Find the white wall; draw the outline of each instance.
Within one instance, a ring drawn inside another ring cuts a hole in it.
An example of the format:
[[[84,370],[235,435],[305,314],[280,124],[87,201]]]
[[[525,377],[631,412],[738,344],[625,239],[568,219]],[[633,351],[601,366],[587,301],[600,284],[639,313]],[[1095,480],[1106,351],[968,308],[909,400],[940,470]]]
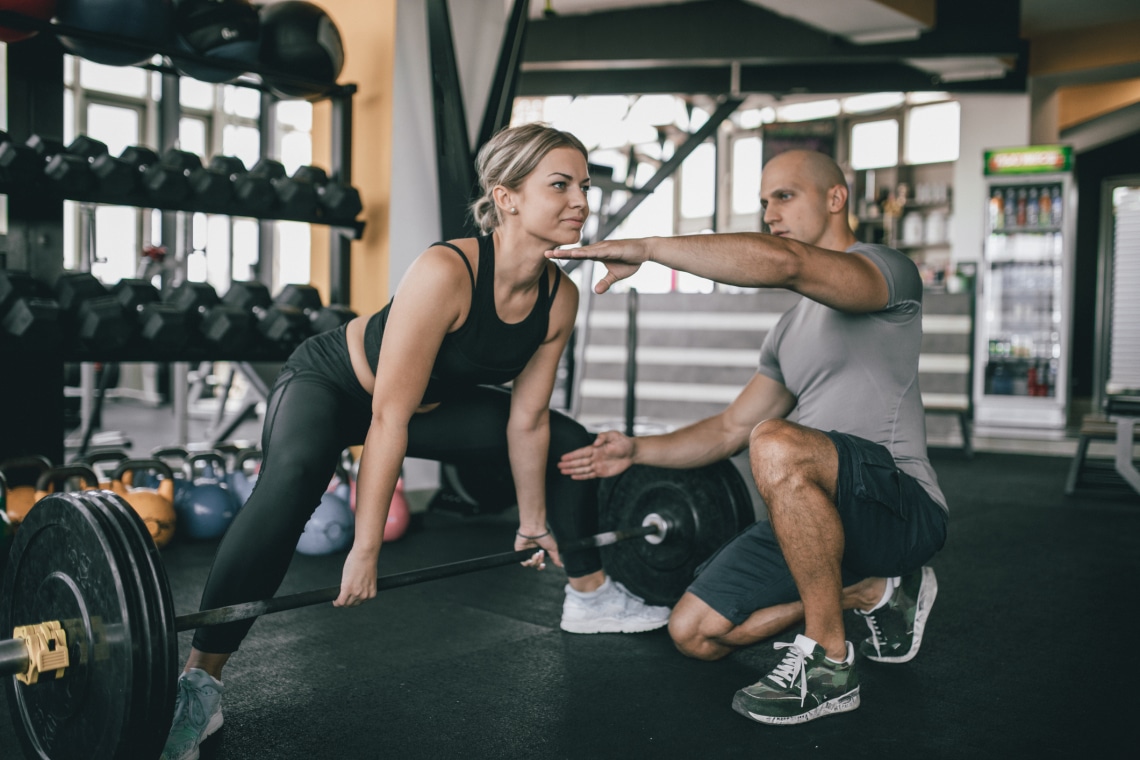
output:
[[[956,262],[981,261],[986,203],[983,153],[985,149],[1029,144],[1030,128],[1030,99],[1028,95],[962,95],[957,98],[961,105],[960,149],[959,158],[954,167],[954,188],[951,259]]]
[[[389,232],[389,282],[393,292],[412,261],[431,243],[440,238],[433,93],[429,52],[426,0],[398,0],[393,100],[392,172]],[[449,5],[457,63],[470,135],[474,139],[481,125],[485,103],[498,59],[498,51],[507,16],[503,0],[450,0]],[[405,463],[405,488],[410,491],[438,488],[438,464],[409,458]]]

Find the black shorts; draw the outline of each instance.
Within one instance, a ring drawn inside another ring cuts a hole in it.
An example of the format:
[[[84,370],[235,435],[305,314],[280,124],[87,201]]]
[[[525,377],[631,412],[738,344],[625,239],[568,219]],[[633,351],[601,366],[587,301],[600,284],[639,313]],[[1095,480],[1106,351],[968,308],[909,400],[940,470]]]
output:
[[[941,549],[946,539],[947,513],[914,478],[898,469],[887,448],[864,439],[834,431],[826,433],[836,446],[838,454],[837,507],[845,533],[845,549],[841,567],[845,587],[868,577],[895,577],[917,570]],[[737,626],[757,610],[798,600],[799,594],[769,522],[763,519],[743,530],[697,569],[697,576],[688,590]]]

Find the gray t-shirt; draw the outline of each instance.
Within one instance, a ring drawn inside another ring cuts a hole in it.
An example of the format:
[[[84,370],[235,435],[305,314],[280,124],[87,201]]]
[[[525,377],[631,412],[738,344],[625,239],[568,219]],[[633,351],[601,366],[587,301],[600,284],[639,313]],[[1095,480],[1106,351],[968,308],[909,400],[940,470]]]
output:
[[[890,452],[900,469],[915,478],[941,507],[948,508],[927,455],[924,411],[918,381],[918,362],[922,337],[922,282],[915,264],[903,254],[886,246],[858,243],[847,249],[865,256],[881,270],[890,291],[887,307],[874,313],[849,314],[804,298],[781,317],[762,345],[758,372],[786,386],[797,399],[795,414],[798,424],[824,431],[832,430],[857,436],[882,445]]]

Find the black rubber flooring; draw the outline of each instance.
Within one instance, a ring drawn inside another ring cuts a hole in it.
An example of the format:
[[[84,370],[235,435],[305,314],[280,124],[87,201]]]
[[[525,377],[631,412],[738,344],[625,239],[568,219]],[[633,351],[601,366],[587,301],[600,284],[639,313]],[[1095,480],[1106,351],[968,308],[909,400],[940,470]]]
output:
[[[557,570],[539,574],[512,566],[385,592],[375,601],[353,610],[313,607],[263,617],[226,671],[225,727],[202,747],[204,760],[358,758],[1134,758],[1133,720],[1140,703],[1134,678],[1136,585],[1140,578],[1140,498],[1131,492],[1099,489],[1063,496],[1067,459],[983,453],[968,462],[955,452],[934,452],[934,461],[952,508],[950,540],[934,562],[940,586],[921,654],[904,666],[861,662],[863,705],[858,711],[793,727],[766,727],[746,720],[729,709],[734,690],[758,680],[780,657],[764,642],[714,664],[687,660],[674,650],[665,631],[634,635],[574,636],[557,630],[564,579]],[[382,574],[508,550],[515,525],[510,515],[465,519],[429,513],[420,527],[381,551]],[[212,544],[174,543],[164,553],[178,614],[194,610],[213,554]],[[338,584],[342,557],[296,557],[281,591],[285,593]],[[0,699],[0,759],[21,756],[4,697]],[[851,618],[851,637],[863,637],[861,624]],[[180,634],[181,656],[188,651],[190,633]]]

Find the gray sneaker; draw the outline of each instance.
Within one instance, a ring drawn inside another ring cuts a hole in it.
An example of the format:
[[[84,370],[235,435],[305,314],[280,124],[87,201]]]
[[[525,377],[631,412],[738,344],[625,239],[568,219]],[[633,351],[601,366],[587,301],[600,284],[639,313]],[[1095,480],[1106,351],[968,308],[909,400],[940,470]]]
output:
[[[854,710],[860,706],[860,687],[851,644],[847,642],[847,657],[844,663],[836,663],[827,659],[824,649],[811,639],[799,634],[792,643],[776,642],[773,647],[786,649],[783,659],[772,671],[757,683],[736,692],[732,704],[733,710],[757,722],[776,725],[786,725],[803,723],[820,717]]]
[[[191,668],[178,678],[174,721],[160,760],[198,760],[200,743],[218,730],[223,724],[221,704],[225,686],[201,669]]]
[[[937,594],[938,586],[933,567],[924,567],[919,571],[903,577],[886,605],[872,612],[854,611],[866,621],[872,635],[859,644],[859,653],[874,661],[892,663],[908,662],[916,656],[920,647],[926,622]]]
[[[669,607],[647,605],[644,600],[628,591],[622,584],[607,577],[606,581],[596,591],[586,594],[576,591],[567,585],[561,625],[562,630],[572,633],[586,634],[601,633],[633,633],[650,631],[663,627],[668,623],[671,612]]]

